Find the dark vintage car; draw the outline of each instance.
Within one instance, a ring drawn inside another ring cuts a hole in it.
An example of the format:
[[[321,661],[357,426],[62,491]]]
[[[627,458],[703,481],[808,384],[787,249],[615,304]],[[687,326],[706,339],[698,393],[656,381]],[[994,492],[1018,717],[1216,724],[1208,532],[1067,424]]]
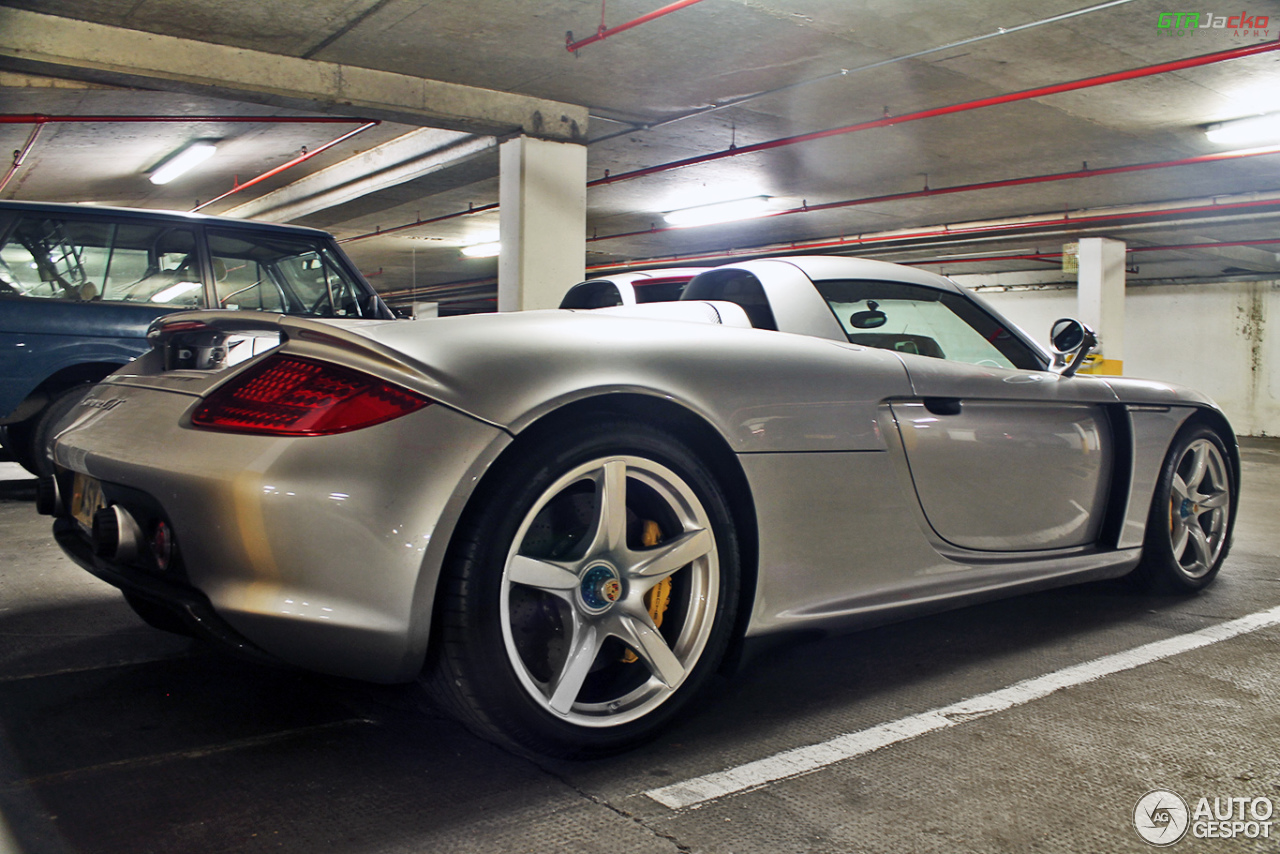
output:
[[[0,439],[13,458],[38,475],[51,472],[48,449],[54,425],[82,398],[92,384],[149,349],[145,334],[152,320],[172,311],[203,308],[250,309],[323,318],[360,317],[391,318],[390,312],[327,233],[311,229],[178,213],[75,205],[0,201],[0,432]]]

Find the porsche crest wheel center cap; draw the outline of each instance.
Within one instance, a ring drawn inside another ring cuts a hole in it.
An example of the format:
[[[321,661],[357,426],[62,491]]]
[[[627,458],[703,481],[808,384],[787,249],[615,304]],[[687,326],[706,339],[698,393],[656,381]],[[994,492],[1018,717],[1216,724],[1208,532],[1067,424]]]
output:
[[[582,576],[579,588],[580,598],[587,611],[598,613],[605,611],[622,597],[622,585],[617,571],[610,565],[601,563],[590,566]]]

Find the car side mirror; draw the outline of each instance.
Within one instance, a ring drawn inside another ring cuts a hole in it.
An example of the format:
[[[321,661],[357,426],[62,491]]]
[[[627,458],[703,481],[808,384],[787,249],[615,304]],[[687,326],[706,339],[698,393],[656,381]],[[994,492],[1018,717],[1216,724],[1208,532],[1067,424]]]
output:
[[[1085,359],[1097,346],[1097,337],[1091,328],[1079,321],[1072,318],[1061,318],[1052,325],[1050,335],[1050,344],[1055,357],[1053,366],[1062,377],[1067,378],[1073,376],[1083,364]]]

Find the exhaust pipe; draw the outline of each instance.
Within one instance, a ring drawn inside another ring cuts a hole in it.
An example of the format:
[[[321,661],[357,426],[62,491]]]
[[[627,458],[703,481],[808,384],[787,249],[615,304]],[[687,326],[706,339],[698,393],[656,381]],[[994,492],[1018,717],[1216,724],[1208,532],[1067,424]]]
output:
[[[130,562],[137,558],[144,537],[139,525],[129,512],[118,505],[113,505],[99,510],[92,516],[91,539],[95,555],[120,562]]]

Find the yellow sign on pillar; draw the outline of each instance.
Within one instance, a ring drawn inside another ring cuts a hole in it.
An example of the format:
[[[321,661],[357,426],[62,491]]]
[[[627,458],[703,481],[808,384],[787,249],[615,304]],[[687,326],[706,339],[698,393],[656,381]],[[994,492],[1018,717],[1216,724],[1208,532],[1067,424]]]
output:
[[[1069,243],[1062,246],[1062,268],[1064,272],[1071,273],[1078,273],[1079,269],[1079,243]]]
[[[1108,359],[1099,353],[1094,353],[1086,357],[1084,364],[1078,372],[1080,374],[1123,376],[1123,361],[1116,359]]]

